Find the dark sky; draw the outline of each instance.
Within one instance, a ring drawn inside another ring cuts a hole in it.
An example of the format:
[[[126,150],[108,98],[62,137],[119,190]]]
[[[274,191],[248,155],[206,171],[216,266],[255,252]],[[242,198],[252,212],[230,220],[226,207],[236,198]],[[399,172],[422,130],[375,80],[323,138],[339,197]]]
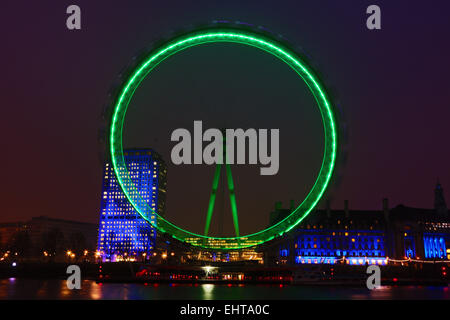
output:
[[[438,176],[446,192],[446,198],[450,202],[450,149],[448,145],[450,109],[449,76],[450,72],[449,5],[446,1],[376,1],[382,10],[382,30],[370,31],[365,28],[366,8],[372,1],[298,1],[157,1],[2,1],[0,27],[2,35],[1,62],[2,114],[0,118],[2,181],[0,186],[2,221],[25,220],[37,214],[97,223],[99,214],[102,166],[97,135],[102,110],[107,102],[107,92],[134,56],[155,41],[197,24],[222,19],[262,25],[301,47],[332,92],[343,113],[348,130],[347,161],[340,163],[337,171],[340,177],[329,190],[333,206],[341,209],[344,199],[349,199],[351,209],[380,209],[382,197],[388,197],[391,205],[400,204],[427,208],[433,206],[433,189]],[[154,146],[169,162],[170,132],[179,127],[192,128],[193,120],[203,120],[206,127],[280,128],[281,157],[279,174],[275,177],[262,177],[257,174],[260,167],[234,167],[242,230],[253,231],[265,225],[275,200],[300,200],[312,182],[322,144],[319,116],[303,84],[281,63],[257,50],[236,45],[214,45],[190,50],[175,57],[142,83],[131,105],[125,132],[125,146]],[[197,232],[208,201],[213,167],[175,167],[169,167],[168,218]],[[66,9],[69,4],[78,4],[82,11],[82,31],[68,31],[65,25]]]

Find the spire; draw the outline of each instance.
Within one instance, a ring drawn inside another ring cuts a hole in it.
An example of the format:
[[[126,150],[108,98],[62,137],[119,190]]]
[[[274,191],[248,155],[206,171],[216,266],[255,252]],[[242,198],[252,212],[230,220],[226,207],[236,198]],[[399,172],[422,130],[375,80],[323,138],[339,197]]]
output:
[[[440,215],[447,214],[448,210],[446,204],[444,196],[443,189],[438,178],[437,183],[435,189],[434,210]]]

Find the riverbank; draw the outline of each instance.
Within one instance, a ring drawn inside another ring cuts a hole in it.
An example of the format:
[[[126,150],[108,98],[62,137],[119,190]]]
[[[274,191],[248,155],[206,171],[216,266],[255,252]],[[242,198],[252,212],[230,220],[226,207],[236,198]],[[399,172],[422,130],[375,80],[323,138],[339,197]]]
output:
[[[12,278],[55,279],[66,279],[68,275],[67,270],[67,266],[74,264],[78,265],[82,271],[82,275],[84,279],[88,279],[95,280],[98,275],[98,265],[91,263],[65,263],[43,262],[16,262],[12,263],[0,263],[0,279],[8,278]]]
[[[145,283],[178,284],[215,284],[219,285],[252,284],[273,284],[284,285],[288,284],[330,286],[366,286],[367,275],[367,266],[333,265],[301,265],[293,267],[268,267],[256,265],[233,265],[209,266],[187,265],[151,265],[139,263],[125,262],[121,263],[77,263],[81,270],[82,279],[93,280],[100,283]],[[386,266],[380,266],[382,285],[418,285],[447,286],[449,282],[448,273],[441,270],[447,266],[428,264],[430,265]],[[72,263],[30,262],[18,262],[13,265],[12,263],[0,263],[0,278],[64,279],[68,278],[67,267]]]

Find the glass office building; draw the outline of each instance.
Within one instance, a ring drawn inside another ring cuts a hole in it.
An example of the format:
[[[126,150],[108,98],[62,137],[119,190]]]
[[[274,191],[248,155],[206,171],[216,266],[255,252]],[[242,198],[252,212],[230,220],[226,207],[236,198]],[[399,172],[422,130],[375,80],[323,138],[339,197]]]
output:
[[[111,163],[106,163],[104,169],[98,242],[97,251],[103,261],[145,261],[152,253],[155,247],[156,235],[156,229],[148,222],[143,219],[131,205],[122,191],[118,183]],[[162,216],[165,209],[166,181],[167,171],[165,163],[157,153],[150,149],[130,149],[124,151],[124,156],[131,179],[133,183],[149,206],[147,217],[153,224],[157,225],[157,217],[152,210]]]

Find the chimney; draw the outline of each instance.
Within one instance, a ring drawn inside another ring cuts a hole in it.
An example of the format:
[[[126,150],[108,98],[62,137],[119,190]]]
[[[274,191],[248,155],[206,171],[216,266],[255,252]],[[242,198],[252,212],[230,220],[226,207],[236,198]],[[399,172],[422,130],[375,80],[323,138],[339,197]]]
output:
[[[387,198],[383,198],[382,204],[384,217],[386,221],[389,221],[389,207],[388,200]]]
[[[276,203],[275,201],[275,208],[276,212],[277,210],[281,210],[282,206],[282,202],[281,201],[277,201]]]
[[[448,211],[444,195],[443,189],[438,179],[434,192],[435,192],[434,204],[434,208],[437,214],[441,215],[445,215]]]
[[[327,218],[331,218],[331,208],[330,201],[328,198],[326,201],[326,214]]]
[[[345,217],[348,218],[349,218],[349,202],[348,200],[344,200],[344,207]]]

